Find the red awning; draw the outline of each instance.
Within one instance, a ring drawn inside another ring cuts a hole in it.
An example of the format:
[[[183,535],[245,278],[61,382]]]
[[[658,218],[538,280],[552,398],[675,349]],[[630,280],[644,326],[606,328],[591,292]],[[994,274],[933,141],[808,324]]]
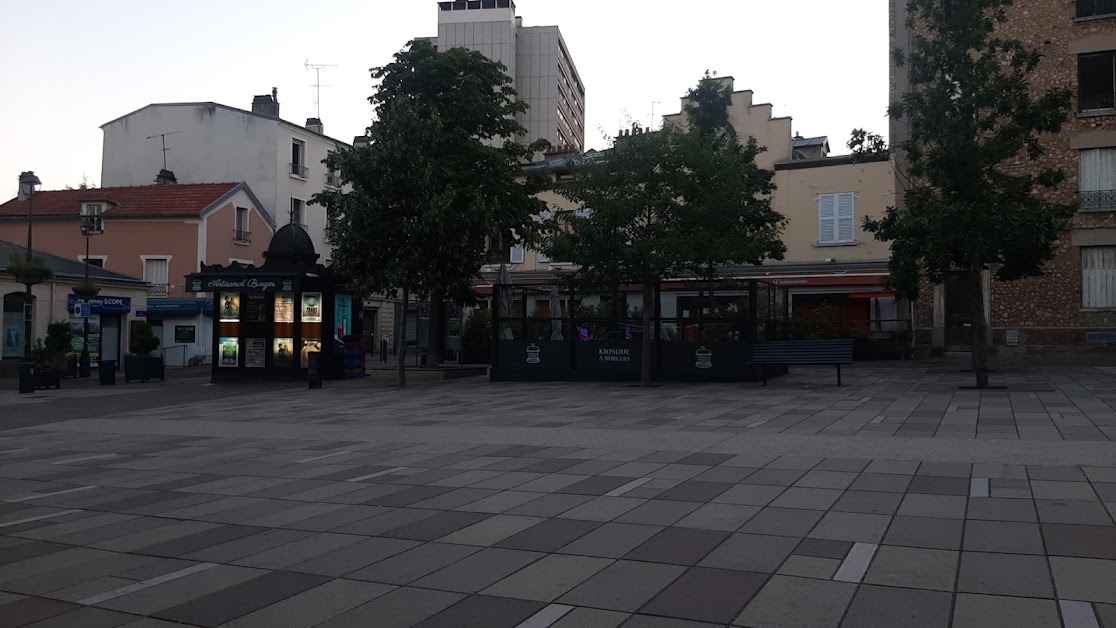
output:
[[[849,294],[848,299],[860,299],[883,298],[895,297],[896,296],[895,292],[886,291],[882,292],[858,293]]]

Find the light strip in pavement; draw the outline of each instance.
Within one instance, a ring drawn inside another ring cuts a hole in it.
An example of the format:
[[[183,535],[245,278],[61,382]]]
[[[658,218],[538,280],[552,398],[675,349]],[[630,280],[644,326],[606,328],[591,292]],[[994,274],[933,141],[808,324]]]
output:
[[[1058,600],[1065,628],[1099,628],[1099,624],[1094,612],[1092,605],[1088,602],[1064,600]]]
[[[3,500],[12,503],[16,503],[28,501],[41,498],[54,496],[83,491],[95,488],[97,486],[89,485],[47,493],[34,494],[14,499]]]
[[[971,478],[970,487],[970,497],[989,497],[989,478]]]
[[[216,563],[199,563],[183,569],[165,574],[160,576],[121,587],[96,595],[76,601],[79,605],[94,605],[155,586],[191,575],[215,567]]]
[[[866,572],[877,548],[878,544],[860,543],[855,543],[853,547],[840,566],[833,579],[837,581],[856,583],[860,583]]]
[[[615,497],[620,496],[651,481],[652,478],[643,477],[645,478],[638,478],[611,491],[605,493],[605,496],[610,496]]]
[[[51,465],[64,465],[91,460],[100,459],[118,456],[118,454],[110,453],[111,454],[93,455],[68,460],[52,462]]]
[[[342,452],[337,452],[309,458],[297,461],[299,464],[311,462],[325,459],[353,453],[352,451],[340,451]]]
[[[397,473],[409,469],[406,467],[398,467],[354,478],[350,478],[346,481],[353,482],[359,482],[368,479]]]
[[[518,625],[517,628],[547,628],[555,623],[574,608],[571,606],[560,604],[550,604]]]
[[[70,509],[52,513],[6,522],[0,524],[0,528],[3,528],[41,520],[53,518],[82,511],[78,509]]]

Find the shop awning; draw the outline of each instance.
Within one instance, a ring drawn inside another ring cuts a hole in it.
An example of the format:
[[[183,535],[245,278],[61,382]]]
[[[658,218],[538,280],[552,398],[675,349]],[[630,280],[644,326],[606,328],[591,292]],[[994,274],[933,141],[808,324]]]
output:
[[[880,292],[854,293],[847,295],[847,298],[852,299],[892,298],[896,296],[895,292],[891,291],[882,291]]]
[[[149,318],[155,318],[169,316],[194,316],[203,313],[212,317],[213,311],[213,301],[206,299],[149,299],[146,309]]]

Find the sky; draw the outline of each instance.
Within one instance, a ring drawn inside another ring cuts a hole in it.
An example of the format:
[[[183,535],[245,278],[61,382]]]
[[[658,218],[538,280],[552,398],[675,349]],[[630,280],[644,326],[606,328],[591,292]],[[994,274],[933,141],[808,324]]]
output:
[[[15,196],[19,172],[34,170],[47,190],[79,185],[83,178],[100,185],[102,124],[151,103],[212,101],[249,110],[253,95],[278,90],[282,118],[300,124],[315,115],[313,74],[304,63],[323,64],[320,113],[327,135],[349,142],[371,123],[369,68],[384,64],[413,37],[437,35],[437,0],[338,0],[313,2],[288,0],[191,0],[184,2],[153,2],[149,0],[41,0],[18,4],[18,19],[5,19],[0,44],[0,188],[3,199]],[[607,148],[606,137],[635,120],[645,125],[680,109],[679,99],[708,69],[734,78],[736,90],[753,90],[755,103],[773,103],[775,116],[793,116],[793,130],[805,136],[828,135],[834,153],[842,153],[851,129],[863,127],[886,136],[888,81],[888,0],[659,0],[516,0],[517,11],[525,26],[559,25],[586,88],[586,148]],[[153,175],[161,165],[156,139],[151,142]],[[173,138],[168,138],[169,160],[173,171]]]

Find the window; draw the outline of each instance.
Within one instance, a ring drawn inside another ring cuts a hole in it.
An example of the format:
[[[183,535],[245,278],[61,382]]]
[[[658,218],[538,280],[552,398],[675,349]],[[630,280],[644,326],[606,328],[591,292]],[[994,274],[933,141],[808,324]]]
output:
[[[106,256],[89,256],[88,260],[88,264],[92,267],[101,268],[105,267],[106,260]],[[79,262],[85,263],[87,258],[84,256],[79,256]]]
[[[340,171],[332,169],[326,173],[326,185],[330,187],[337,188],[341,187],[341,182]],[[333,157],[336,153],[330,152],[327,157]]]
[[[1082,265],[1082,280],[1083,308],[1116,308],[1116,246],[1105,246],[1101,247],[1081,247]]]
[[[103,218],[102,218],[104,207],[102,203],[84,203],[82,207],[81,215],[86,219],[90,220],[91,228],[91,233],[99,234],[104,232]]]
[[[143,279],[150,285],[149,290],[149,295],[162,296],[169,294],[169,257],[150,257],[142,256],[143,264]]]
[[[303,220],[304,201],[291,197],[290,206],[289,222],[303,227],[305,229],[305,224]]]
[[[509,252],[509,263],[514,264],[522,264],[525,260],[525,250],[522,244],[511,245]]]
[[[250,243],[249,222],[249,211],[247,208],[235,207],[235,221],[234,240],[238,243]]]
[[[818,196],[819,233],[818,244],[855,244],[855,215],[856,193],[840,193],[838,194],[822,194]]]
[[[1116,108],[1116,50],[1098,53],[1078,55],[1079,110],[1083,112],[1108,110]]]
[[[1080,18],[1098,16],[1103,15],[1116,14],[1116,0],[1077,0],[1077,17]]]
[[[306,166],[306,149],[305,142],[295,139],[292,141],[290,171],[291,175],[303,178],[307,178],[308,174],[308,169]]]
[[[1116,148],[1085,150],[1080,151],[1080,176],[1081,210],[1095,210],[1116,209]]]

